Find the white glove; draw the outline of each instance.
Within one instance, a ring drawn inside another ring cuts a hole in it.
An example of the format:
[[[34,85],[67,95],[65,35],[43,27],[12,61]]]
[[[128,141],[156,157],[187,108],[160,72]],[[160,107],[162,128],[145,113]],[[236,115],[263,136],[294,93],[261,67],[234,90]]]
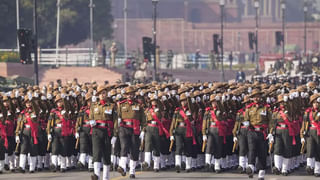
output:
[[[75,134],[75,138],[78,139],[80,136],[78,132]]]
[[[185,92],[185,95],[188,97],[190,97],[190,93],[189,92]]]
[[[305,139],[303,138],[301,138],[301,143],[305,143]]]
[[[20,139],[19,136],[16,136],[16,141],[15,139],[16,143],[20,143]]]
[[[166,101],[167,100],[166,96],[162,96],[162,101]]]
[[[268,134],[267,138],[269,141],[269,143],[273,143],[274,142],[274,138],[272,134]]]
[[[141,141],[143,141],[145,133],[143,130],[142,132],[141,132],[139,137]]]
[[[116,142],[117,138],[118,137],[113,136],[111,139],[111,145],[113,145],[114,146]]]
[[[207,135],[203,135],[203,141],[207,141]]]
[[[234,143],[238,141],[237,137],[233,137],[233,141]]]
[[[174,136],[170,136],[170,141],[174,141]]]
[[[52,137],[51,134],[48,134],[48,141],[52,141]]]
[[[89,123],[91,127],[94,127],[96,125],[96,121],[94,120],[90,120]]]

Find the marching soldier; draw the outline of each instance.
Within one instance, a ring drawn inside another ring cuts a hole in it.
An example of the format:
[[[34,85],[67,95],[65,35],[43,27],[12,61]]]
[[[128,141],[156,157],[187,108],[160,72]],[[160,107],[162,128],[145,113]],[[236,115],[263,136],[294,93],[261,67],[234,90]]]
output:
[[[56,108],[52,110],[51,111],[48,121],[47,132],[48,141],[48,145],[52,144],[52,148],[51,153],[52,151],[51,159],[52,163],[51,170],[54,172],[56,172],[58,168],[58,158],[60,155],[60,170],[61,172],[65,172],[67,168],[66,164],[67,150],[68,152],[69,137],[71,133],[70,113],[66,105],[66,101],[61,94],[58,94],[55,98],[55,100]]]
[[[181,107],[176,108],[175,112],[174,113],[173,118],[170,129],[170,138],[171,144],[175,139],[176,146],[175,157],[176,169],[177,173],[180,173],[182,160],[182,154],[183,152],[186,157],[186,172],[190,172],[191,170],[191,163],[192,145],[196,144],[196,142],[191,123],[192,119],[191,109],[188,106],[187,97],[186,93],[182,93],[179,98],[180,100]]]
[[[247,137],[248,139],[248,166],[246,171],[250,178],[252,178],[255,170],[256,158],[258,156],[258,163],[256,166],[259,172],[258,179],[264,179],[266,166],[266,161],[268,148],[266,139],[268,139],[270,144],[274,142],[273,135],[269,133],[267,137],[269,124],[271,121],[271,117],[272,115],[268,106],[263,105],[261,98],[262,92],[258,89],[254,89],[250,96],[252,99],[253,103],[250,108],[246,109],[245,114],[244,121],[249,121],[250,125]]]
[[[91,177],[92,180],[96,180],[100,179],[100,175],[101,159],[103,164],[103,180],[109,180],[109,176],[111,160],[111,138],[113,133],[114,123],[114,119],[116,119],[116,106],[107,95],[107,90],[112,87],[106,87],[102,85],[98,87],[96,95],[99,96],[99,102],[95,102],[91,105],[90,109],[89,122],[92,128],[92,147],[94,167],[94,173]]]
[[[320,177],[320,150],[319,145],[320,127],[319,123],[320,119],[319,102],[320,104],[320,94],[316,93],[310,97],[310,103],[312,106],[311,108],[307,109],[304,115],[304,119],[300,133],[301,139],[301,143],[303,144],[307,143],[307,170],[308,174],[313,174],[313,172],[316,177]],[[312,162],[314,157],[314,162]],[[314,165],[314,170],[313,167],[313,163]]]
[[[117,131],[115,134],[120,138],[121,148],[121,156],[119,164],[118,171],[122,176],[126,176],[126,167],[127,157],[130,151],[130,160],[129,164],[130,172],[130,178],[135,178],[135,170],[136,164],[139,159],[139,148],[140,144],[139,139],[140,138],[142,142],[144,137],[144,132],[140,132],[141,125],[144,124],[143,111],[141,104],[137,103],[134,98],[135,90],[133,86],[130,86],[125,89],[125,93],[126,99],[118,103],[118,122],[116,123],[117,127]]]
[[[221,94],[216,94],[218,95],[211,95],[210,97],[211,107],[207,107],[204,116],[203,124],[202,128],[203,140],[205,142],[207,142],[207,147],[205,153],[206,170],[208,171],[210,167],[211,158],[214,158],[215,166],[214,164],[214,169],[216,173],[222,172],[221,171],[221,160],[223,152],[223,147],[225,143],[226,145],[226,131],[227,126],[226,117],[224,111],[220,102]],[[212,155],[213,153],[213,157],[211,157]]]
[[[146,108],[145,113],[146,122],[145,126],[142,131],[145,133],[145,162],[143,163],[143,167],[145,170],[150,168],[152,149],[154,153],[154,168],[153,168],[155,172],[158,172],[160,168],[160,158],[161,136],[166,135],[167,138],[169,138],[169,134],[167,130],[161,122],[162,116],[161,111],[162,113],[163,109],[160,105],[156,94],[152,94],[150,98],[151,104],[149,108]]]
[[[84,104],[81,108],[79,114],[79,118],[78,116],[76,126],[75,128],[76,132],[75,137],[79,143],[80,149],[80,154],[79,159],[78,166],[80,169],[84,169],[86,164],[86,157],[89,156],[89,161],[88,165],[90,168],[90,164],[92,164],[92,148],[91,128],[89,119],[91,103],[92,95],[91,93],[87,93],[85,96],[85,100]]]
[[[290,159],[293,155],[294,145],[296,145],[295,134],[295,130],[298,122],[293,119],[292,115],[291,117],[292,111],[288,105],[288,94],[282,94],[278,96],[279,110],[273,114],[273,121],[272,128],[269,132],[275,134],[274,157],[275,166],[273,171],[276,175],[281,173],[286,176],[288,175],[289,171]]]
[[[236,120],[233,131],[233,139],[234,143],[238,143],[239,147],[239,166],[238,170],[239,170],[241,174],[245,173],[246,167],[248,160],[247,156],[248,150],[248,143],[247,136],[248,130],[250,123],[249,121],[244,121],[244,119],[246,108],[249,108],[250,106],[250,100],[248,96],[245,96],[244,99],[243,104],[246,105],[246,106],[238,111],[237,114]]]
[[[25,108],[21,113],[18,119],[18,122],[17,127],[15,132],[16,134],[16,143],[21,145],[19,166],[19,170],[21,173],[25,173],[25,169],[27,160],[27,156],[29,152],[31,157],[30,160],[29,172],[34,173],[36,166],[36,160],[38,153],[38,146],[39,114],[39,109],[36,105],[32,99],[32,95],[30,92],[28,95],[24,97]]]

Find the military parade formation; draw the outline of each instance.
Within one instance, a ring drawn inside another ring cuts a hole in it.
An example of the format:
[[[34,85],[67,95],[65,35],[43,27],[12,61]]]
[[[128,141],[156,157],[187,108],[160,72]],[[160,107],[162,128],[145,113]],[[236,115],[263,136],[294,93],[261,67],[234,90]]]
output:
[[[0,173],[7,171],[25,173],[33,173],[44,170],[55,172],[65,172],[72,169],[87,170],[93,173],[91,179],[109,180],[111,171],[117,171],[123,176],[135,177],[137,169],[156,172],[174,169],[177,173],[199,171],[220,173],[235,169],[242,174],[247,174],[251,179],[256,172],[259,179],[264,179],[267,169],[271,168],[272,173],[287,176],[299,167],[304,167],[307,174],[320,178],[320,93],[318,93],[319,84],[314,81],[297,84],[287,82],[277,83],[262,82],[240,83],[207,82],[201,83],[164,83],[152,82],[148,84],[130,84],[120,83],[112,85],[99,85],[95,83],[80,84],[75,80],[64,85],[51,83],[45,86],[31,86],[0,93]]]

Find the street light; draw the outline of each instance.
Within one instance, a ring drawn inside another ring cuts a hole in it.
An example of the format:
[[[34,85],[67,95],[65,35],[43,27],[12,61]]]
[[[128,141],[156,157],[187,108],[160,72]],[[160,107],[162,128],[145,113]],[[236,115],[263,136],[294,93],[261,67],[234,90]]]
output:
[[[304,56],[307,56],[306,50],[307,48],[307,16],[308,8],[308,4],[307,0],[304,0],[304,10],[303,8],[304,12]]]
[[[220,0],[220,4],[221,16],[221,37],[220,44],[221,52],[220,56],[221,60],[222,76],[222,82],[226,81],[225,80],[224,66],[223,65],[224,54],[223,39],[224,41],[223,37],[223,33],[224,25],[223,27],[224,16],[224,12],[225,0]]]
[[[38,26],[37,17],[38,19],[37,10],[37,0],[34,0],[33,3],[34,3],[33,12],[33,29],[34,47],[33,46],[34,52],[34,71],[35,77],[34,81],[35,85],[39,85],[38,68],[38,33],[37,35]]]
[[[286,5],[286,1],[284,0],[281,1],[282,17],[282,59],[284,63],[285,57],[285,19]]]
[[[156,81],[157,68],[156,65],[156,49],[157,45],[156,36],[156,29],[157,13],[157,5],[159,1],[160,0],[152,0],[153,8],[153,33],[152,31],[153,35],[153,40],[154,54],[153,52],[154,56],[154,66],[153,81]]]
[[[90,62],[93,63],[92,61],[93,59],[93,8],[96,6],[93,4],[93,0],[90,0],[89,9],[90,7]]]
[[[256,22],[256,27],[255,31],[256,29],[255,45],[256,45],[255,48],[255,53],[256,69],[258,75],[259,73],[259,59],[258,44],[258,13],[259,7],[260,3],[259,5],[259,0],[255,0],[254,5],[254,6],[256,10],[256,14],[255,18]]]

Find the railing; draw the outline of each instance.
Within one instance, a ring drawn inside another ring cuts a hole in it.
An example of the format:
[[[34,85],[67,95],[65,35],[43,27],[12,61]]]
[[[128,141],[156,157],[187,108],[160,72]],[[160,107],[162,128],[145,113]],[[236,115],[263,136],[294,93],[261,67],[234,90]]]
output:
[[[102,64],[103,60],[102,56],[97,53],[92,53],[92,62],[90,59],[90,48],[62,48],[58,49],[58,56],[56,56],[56,49],[44,49],[38,48],[38,62],[40,65],[57,66],[98,66]],[[170,68],[175,69],[195,68],[198,63],[198,69],[205,69],[210,66],[210,62],[209,55],[201,55],[196,64],[195,58],[193,54],[177,54],[173,57]],[[118,53],[116,57],[115,65],[118,67],[124,67],[126,61],[125,57],[123,53]],[[168,61],[166,54],[160,54],[160,69],[166,69]],[[17,52],[17,49],[0,49],[0,52]],[[110,64],[110,56],[107,56],[105,60],[105,64],[108,65]],[[224,60],[224,65],[229,65],[228,59],[225,55]],[[232,64],[238,64],[237,57]],[[151,65],[152,67],[154,57],[152,55]],[[133,57],[130,54],[126,57],[131,58]],[[34,58],[33,53],[31,56],[33,60]]]

